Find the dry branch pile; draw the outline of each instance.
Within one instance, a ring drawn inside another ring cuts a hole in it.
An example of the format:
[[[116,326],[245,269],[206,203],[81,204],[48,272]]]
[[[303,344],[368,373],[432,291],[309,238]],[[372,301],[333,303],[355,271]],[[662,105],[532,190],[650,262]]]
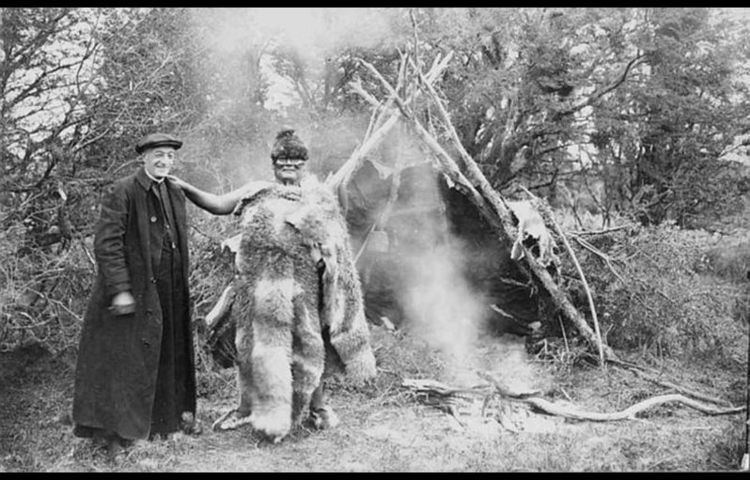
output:
[[[487,383],[466,388],[453,387],[437,381],[426,379],[403,379],[402,386],[416,394],[416,399],[422,403],[442,410],[452,415],[461,423],[460,415],[470,415],[495,418],[507,429],[517,431],[518,427],[514,426],[509,413],[513,411],[511,406],[522,404],[537,412],[568,419],[604,422],[636,419],[638,414],[663,404],[674,403],[683,405],[708,415],[723,415],[740,413],[746,410],[746,406],[734,407],[720,407],[700,402],[681,394],[665,394],[649,398],[620,411],[607,413],[587,411],[568,403],[554,402],[541,397],[541,391],[517,391],[504,384],[488,372],[476,372]]]

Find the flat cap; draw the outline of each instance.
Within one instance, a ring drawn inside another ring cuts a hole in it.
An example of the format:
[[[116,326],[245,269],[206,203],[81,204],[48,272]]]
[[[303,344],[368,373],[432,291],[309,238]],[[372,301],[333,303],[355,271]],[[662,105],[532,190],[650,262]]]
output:
[[[142,153],[146,150],[152,148],[168,146],[177,149],[181,148],[183,142],[168,134],[157,132],[145,136],[136,144],[135,149],[138,154]]]

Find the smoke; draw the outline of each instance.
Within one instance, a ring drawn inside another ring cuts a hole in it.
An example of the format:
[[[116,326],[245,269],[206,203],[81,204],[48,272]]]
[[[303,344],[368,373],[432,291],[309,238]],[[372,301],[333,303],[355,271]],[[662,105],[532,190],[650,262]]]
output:
[[[322,56],[331,51],[346,48],[373,48],[392,37],[391,21],[385,11],[368,8],[257,8],[241,10],[240,16],[233,8],[231,17],[227,21],[233,32],[255,31],[264,36],[277,46],[292,49],[302,57],[311,61],[322,60]],[[231,36],[225,39],[232,42]]]
[[[480,330],[479,326],[485,315],[485,303],[482,297],[472,290],[464,276],[463,266],[464,260],[458,243],[453,241],[436,247],[408,260],[410,273],[407,278],[403,299],[411,333],[416,335],[440,352],[447,368],[445,374],[451,380],[460,381],[470,375],[477,366],[475,362],[476,341]]]
[[[338,52],[348,49],[370,49],[394,43],[394,11],[371,8],[233,8],[229,9],[202,9],[194,11],[193,20],[203,32],[208,54],[224,58],[259,54],[274,56],[274,52],[282,52],[286,55],[300,60],[313,80],[323,73],[326,59]],[[264,58],[265,72],[271,82],[283,82],[276,72],[272,71],[268,65],[268,58]],[[273,85],[279,95],[283,96],[285,85]]]
[[[394,20],[399,14],[393,9],[357,8],[202,8],[190,10],[192,25],[203,49],[196,73],[205,87],[205,96],[209,110],[207,118],[186,145],[192,157],[206,164],[236,188],[248,180],[272,179],[268,155],[276,132],[283,126],[292,126],[310,149],[310,170],[323,176],[340,166],[353,151],[366,127],[369,115],[353,118],[351,113],[321,114],[320,105],[311,105],[305,102],[303,93],[312,96],[313,102],[322,100],[324,82],[331,75],[329,59],[349,48],[373,49],[395,43]],[[302,67],[303,91],[289,79]],[[294,58],[294,66],[287,62]]]
[[[419,139],[414,138],[407,129],[401,129],[389,140],[394,148],[383,153],[397,156],[397,164],[410,164],[409,170],[402,170],[399,188],[399,197],[387,225],[396,238],[394,242],[401,258],[400,299],[406,318],[404,326],[413,335],[423,340],[440,354],[446,369],[444,373],[448,378],[459,383],[468,383],[469,377],[476,379],[474,371],[477,367],[476,345],[488,312],[486,296],[475,289],[469,280],[467,249],[464,240],[452,234],[440,188],[436,170],[425,162],[430,154]]]

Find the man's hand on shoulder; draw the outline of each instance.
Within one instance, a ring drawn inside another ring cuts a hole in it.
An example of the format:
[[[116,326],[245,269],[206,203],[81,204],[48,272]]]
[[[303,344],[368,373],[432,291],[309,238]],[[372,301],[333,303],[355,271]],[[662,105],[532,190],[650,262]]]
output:
[[[168,179],[174,184],[180,188],[185,189],[188,184],[184,181],[178,177],[173,175],[167,175],[167,179]]]

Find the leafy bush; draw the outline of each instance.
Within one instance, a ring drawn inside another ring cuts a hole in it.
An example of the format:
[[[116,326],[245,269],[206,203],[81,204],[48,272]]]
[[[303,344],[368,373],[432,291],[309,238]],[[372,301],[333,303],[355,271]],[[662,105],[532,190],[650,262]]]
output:
[[[745,336],[742,319],[746,318],[745,309],[737,307],[747,301],[747,280],[739,278],[717,252],[727,255],[734,247],[720,246],[717,239],[705,231],[680,229],[673,224],[666,223],[659,226],[614,232],[589,239],[591,246],[599,250],[576,248],[576,253],[592,290],[602,331],[608,344],[617,349],[638,349],[660,356],[691,356],[729,365],[744,364]],[[736,250],[736,256],[747,255],[747,251]]]
[[[194,341],[196,357],[196,369],[198,392],[199,396],[224,392],[228,387],[233,390],[233,373],[221,369],[214,361],[207,343],[208,335],[205,323],[205,317],[211,310],[226,286],[231,282],[234,274],[233,255],[226,249],[221,247],[221,242],[237,234],[237,226],[235,217],[217,217],[210,215],[191,206],[189,213],[191,227],[189,236],[190,258],[190,290],[193,307],[192,318],[194,329]]]
[[[13,227],[0,234],[0,351],[8,351],[30,344],[40,344],[53,353],[59,353],[77,344],[86,303],[95,271],[90,247],[81,237],[68,244],[58,244],[54,248],[36,249],[23,255],[18,254],[25,241],[26,235],[22,228]]]

